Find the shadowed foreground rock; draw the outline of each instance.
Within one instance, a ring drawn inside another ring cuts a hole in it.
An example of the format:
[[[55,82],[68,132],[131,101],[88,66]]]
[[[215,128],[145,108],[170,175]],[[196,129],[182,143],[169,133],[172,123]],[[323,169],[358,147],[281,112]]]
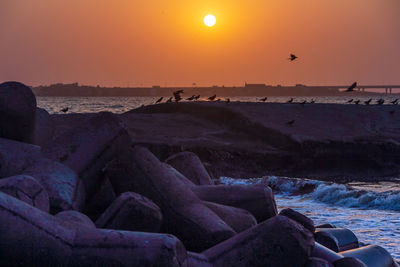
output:
[[[112,266],[186,266],[186,250],[178,239],[170,235],[96,229],[85,227],[65,227],[58,218],[41,211],[17,199],[0,192],[0,266]]]
[[[257,222],[254,216],[249,212],[243,209],[232,207],[210,202],[202,202],[215,213],[230,226],[234,230],[238,233],[248,229],[256,225]]]
[[[311,254],[314,244],[313,234],[299,224],[286,217],[278,215],[219,244],[203,252],[203,253],[210,261],[214,267],[230,266],[257,267],[275,266],[284,267],[303,266]]]
[[[107,174],[114,187],[123,188],[127,191],[137,192],[147,197],[153,201],[161,208],[163,215],[162,231],[176,235],[185,245],[189,250],[197,252],[208,248],[235,235],[235,231],[213,212],[203,204],[199,198],[182,182],[177,178],[175,173],[163,163],[158,160],[148,149],[137,146],[128,151],[127,154],[118,159],[119,171],[114,173],[107,171]]]
[[[276,215],[277,215],[276,205],[272,191],[269,187],[236,185],[232,186],[226,185],[218,185],[214,186],[203,186],[193,187],[192,190],[199,198],[205,201],[218,203],[219,204],[240,208],[249,211],[256,218],[259,223]]]
[[[41,146],[45,145],[47,142],[51,141],[54,134],[54,127],[49,114],[46,110],[41,108],[37,108],[36,111],[36,124],[34,138],[34,144]]]
[[[213,185],[211,178],[200,160],[197,155],[191,152],[184,152],[175,154],[168,158],[165,162],[172,166],[195,184],[198,185]]]
[[[316,232],[315,231],[315,228],[313,220],[302,214],[292,209],[288,208],[287,208],[280,211],[279,215],[285,216],[301,224],[302,225],[312,233]]]
[[[366,266],[371,267],[393,267],[394,263],[393,259],[389,253],[383,248],[375,245],[371,245],[360,248],[358,248],[341,252],[339,254],[345,257],[351,257],[356,258],[363,262]]]
[[[108,162],[118,154],[126,147],[129,147],[130,140],[123,126],[115,115],[111,113],[103,112],[97,114],[90,118],[83,124],[79,124],[65,131],[61,134],[56,136],[55,140],[49,141],[43,149],[43,153],[49,158],[62,163],[69,167],[77,173],[84,183],[86,194],[86,199],[90,200],[93,195],[98,191],[102,182],[102,178],[101,171]]]
[[[314,235],[317,242],[326,247],[336,252],[346,251],[351,249],[358,248],[359,246],[358,238],[355,235],[351,230],[343,228],[317,228]]]
[[[91,228],[96,228],[95,224],[91,221],[89,217],[88,217],[84,214],[73,210],[69,210],[67,211],[63,211],[59,213],[58,213],[54,216],[61,220],[63,224],[72,224],[74,228],[75,227],[81,227],[83,226]]]
[[[148,232],[157,232],[160,230],[162,219],[162,214],[160,208],[150,200],[143,196],[132,192],[127,192],[120,195],[107,209],[99,218],[96,222],[96,226],[100,228],[135,231]]]
[[[1,84],[0,85],[0,137],[14,140],[27,143],[34,143],[34,137],[36,113],[36,99],[31,89],[23,84],[16,82],[6,82]]]
[[[49,197],[46,190],[44,188],[39,182],[32,177],[27,175],[22,175],[1,179],[0,182],[0,191],[1,191],[35,207],[45,212],[49,213]]]

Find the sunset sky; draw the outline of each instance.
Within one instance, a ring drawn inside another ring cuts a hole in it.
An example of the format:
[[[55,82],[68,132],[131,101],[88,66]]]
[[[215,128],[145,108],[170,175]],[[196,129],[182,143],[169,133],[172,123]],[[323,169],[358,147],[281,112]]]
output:
[[[303,83],[312,85],[347,84],[357,81],[362,84],[400,84],[400,0],[223,0],[219,1],[199,0],[0,0],[0,81],[15,80],[31,85],[78,82],[82,84],[110,86],[135,86],[142,85],[181,86],[194,84],[203,85],[241,85],[246,82],[289,85]],[[206,14],[214,14],[218,23],[213,27],[206,27],[202,21]],[[291,52],[300,58],[293,62],[287,60]]]

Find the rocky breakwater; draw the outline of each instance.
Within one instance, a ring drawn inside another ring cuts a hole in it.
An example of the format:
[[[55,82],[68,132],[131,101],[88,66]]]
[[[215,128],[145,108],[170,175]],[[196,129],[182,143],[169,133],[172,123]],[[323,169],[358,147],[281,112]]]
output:
[[[43,118],[46,113],[40,112],[41,119],[30,122],[37,127],[26,128],[26,136],[40,136],[36,131],[44,132],[49,139],[40,138],[40,146],[30,144],[35,140],[14,138],[9,131],[0,137],[0,265],[5,266],[225,266],[377,266],[376,262],[384,263],[378,266],[396,266],[389,254],[382,248],[374,246],[361,246],[347,230],[328,230],[316,227],[309,218],[292,210],[282,211],[279,215],[271,189],[265,186],[221,186],[214,183],[202,162],[196,154],[187,152],[172,155],[165,163],[148,149],[135,143],[118,117],[108,113],[66,116],[53,119]],[[1,84],[0,90],[11,90],[17,86],[25,88],[3,94],[8,99],[0,99],[0,103],[11,102],[21,105],[25,103],[11,99],[16,95],[18,99],[25,99],[18,94],[29,92],[22,84],[7,85]],[[0,121],[0,127],[10,127],[9,122],[16,124],[11,129],[18,129],[19,120]],[[28,112],[36,114],[35,106]],[[317,237],[322,244],[316,242]]]

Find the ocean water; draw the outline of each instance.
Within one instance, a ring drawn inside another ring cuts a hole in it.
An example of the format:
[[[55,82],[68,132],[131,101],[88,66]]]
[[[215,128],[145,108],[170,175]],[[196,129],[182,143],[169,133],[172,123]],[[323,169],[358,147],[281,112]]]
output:
[[[104,111],[109,111],[115,113],[123,113],[141,106],[146,105],[154,104],[159,97],[37,97],[38,107],[44,108],[51,114],[60,114],[62,108],[69,107],[69,113],[90,113]],[[309,102],[313,100],[317,103],[330,103],[345,104],[349,99],[360,100],[360,104],[371,98],[363,96],[355,98],[351,97],[339,96],[341,97],[294,97],[294,102],[300,102],[305,101]],[[259,102],[261,97],[230,97],[230,101],[255,102]],[[397,99],[396,95],[381,95],[380,97],[375,96],[370,104],[373,104],[381,97],[385,100],[385,104],[390,104],[389,102]],[[283,103],[289,100],[289,97],[269,97],[266,102]],[[165,102],[168,98],[164,97],[163,102]],[[221,96],[222,101],[226,99]]]
[[[354,231],[361,242],[379,245],[388,250],[396,259],[400,259],[400,182],[383,183],[373,184],[363,183],[339,184],[303,179],[276,177],[272,176],[264,178],[235,179],[222,177],[222,182],[226,184],[258,184],[265,183],[274,189],[278,209],[290,207],[312,218],[316,224],[331,223],[339,227],[344,227]],[[60,114],[62,108],[69,107],[68,113],[90,113],[104,111],[109,111],[115,113],[122,113],[141,106],[155,103],[159,97],[37,97],[38,106],[45,109],[52,114]],[[298,102],[315,100],[316,103],[331,103],[344,104],[353,97],[296,97],[293,101]],[[230,101],[258,102],[261,97],[231,97]],[[286,102],[289,97],[270,97],[266,102]],[[397,97],[390,95],[381,95],[386,102],[392,101]],[[362,102],[366,101],[370,97],[356,97]],[[374,102],[380,97],[375,97]]]

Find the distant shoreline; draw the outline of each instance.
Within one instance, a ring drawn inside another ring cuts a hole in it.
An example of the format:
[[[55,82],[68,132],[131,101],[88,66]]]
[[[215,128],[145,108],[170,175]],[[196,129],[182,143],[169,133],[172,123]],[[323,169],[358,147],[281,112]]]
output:
[[[369,96],[392,95],[399,95],[400,93],[387,94],[378,92],[369,92],[355,91],[346,93],[341,91],[335,86],[330,87],[326,86],[321,87],[300,85],[294,86],[270,86],[261,84],[257,85],[248,85],[240,87],[226,87],[222,86],[202,87],[161,87],[157,86],[149,87],[116,87],[82,86],[76,83],[72,84],[58,84],[47,86],[32,87],[32,89],[36,96],[59,97],[146,97],[171,96],[174,91],[178,89],[184,90],[186,95],[195,95],[199,94],[203,96],[211,95],[215,94],[219,96],[232,97],[256,96],[279,97],[284,96],[288,97],[309,96]]]

